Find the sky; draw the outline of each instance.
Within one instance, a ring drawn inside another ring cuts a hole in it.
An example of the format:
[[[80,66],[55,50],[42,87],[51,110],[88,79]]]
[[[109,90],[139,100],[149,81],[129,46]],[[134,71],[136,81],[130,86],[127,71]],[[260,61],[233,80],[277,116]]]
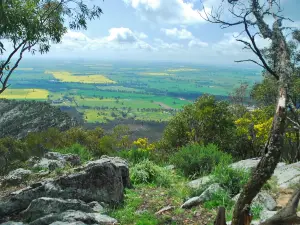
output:
[[[89,0],[84,0],[89,5],[95,4],[100,6],[104,12],[100,19],[88,22],[88,29],[81,31],[74,31],[68,30],[61,43],[53,46],[48,54],[42,57],[48,57],[57,58],[61,57],[70,58],[79,58],[106,60],[128,60],[135,61],[139,60],[148,61],[175,61],[205,63],[211,63],[228,64],[232,63],[236,60],[252,57],[252,53],[242,50],[243,45],[234,39],[239,34],[242,29],[241,27],[236,27],[225,29],[220,29],[219,25],[210,23],[206,21],[200,16],[203,5],[209,10],[213,7],[217,7],[222,0],[202,0],[202,5],[200,0]],[[300,0],[281,0],[285,15],[294,20],[294,23],[286,22],[287,25],[300,28]],[[264,47],[268,45],[270,41],[257,37],[258,46]],[[228,14],[224,13],[225,18],[231,18]],[[239,38],[243,39],[246,37],[242,34]]]

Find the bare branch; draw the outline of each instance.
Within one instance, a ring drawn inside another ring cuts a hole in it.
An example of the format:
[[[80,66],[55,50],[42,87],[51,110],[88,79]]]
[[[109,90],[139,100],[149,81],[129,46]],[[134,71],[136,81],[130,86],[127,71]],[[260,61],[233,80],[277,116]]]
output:
[[[244,62],[252,62],[258,65],[263,68],[266,68],[261,64],[259,63],[254,60],[250,59],[245,59],[247,60],[236,60],[235,62],[239,63]]]

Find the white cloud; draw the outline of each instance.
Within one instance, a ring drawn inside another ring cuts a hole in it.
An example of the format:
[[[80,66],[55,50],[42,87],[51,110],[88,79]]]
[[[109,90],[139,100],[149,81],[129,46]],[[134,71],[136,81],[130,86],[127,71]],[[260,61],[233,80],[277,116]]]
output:
[[[142,17],[142,19],[148,20],[154,22],[160,22],[174,24],[193,24],[202,23],[206,21],[201,17],[199,13],[203,15],[203,11],[199,11],[199,10],[195,8],[193,2],[186,2],[183,0],[123,0],[126,4],[137,10],[138,14]],[[205,9],[210,13],[210,8]]]
[[[192,40],[188,43],[188,47],[192,48],[196,47],[200,47],[200,48],[204,47],[208,47],[208,43],[202,41],[198,39],[194,39]]]
[[[170,37],[181,39],[192,39],[194,38],[193,34],[189,31],[185,29],[180,29],[182,30],[175,28],[171,29],[167,29],[163,28],[160,30],[163,31],[165,34],[166,35]]]
[[[183,45],[176,43],[168,43],[160,39],[156,38],[155,40],[154,38],[155,46],[157,49],[170,50],[177,50],[183,48]]]
[[[58,49],[66,49],[70,51],[74,50],[79,51],[83,51],[103,49],[103,48],[110,49],[128,50],[131,49],[141,49],[150,51],[155,50],[151,45],[142,40],[148,36],[144,33],[134,32],[128,28],[121,27],[119,28],[113,28],[109,29],[109,32],[108,36],[97,38],[91,38],[87,36],[81,32],[69,31],[64,37],[61,44],[54,46]]]
[[[122,28],[111,28],[109,31],[109,35],[107,38],[108,41],[111,41],[119,43],[134,43],[138,41],[138,39],[136,35],[128,28],[120,27]]]

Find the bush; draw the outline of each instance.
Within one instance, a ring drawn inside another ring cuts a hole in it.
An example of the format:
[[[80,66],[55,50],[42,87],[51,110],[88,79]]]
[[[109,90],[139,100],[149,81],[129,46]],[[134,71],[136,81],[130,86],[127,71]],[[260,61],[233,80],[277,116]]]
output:
[[[245,170],[240,170],[234,169],[228,166],[222,165],[224,164],[219,164],[214,170],[212,174],[214,178],[214,182],[219,183],[224,189],[228,191],[231,197],[232,197],[239,193],[248,180],[250,176],[250,172],[249,172]]]
[[[24,163],[31,155],[30,149],[28,149],[26,145],[22,142],[11,137],[6,137],[1,139],[0,140],[0,175],[4,175],[6,174],[10,171],[14,169],[22,167]]]
[[[123,150],[121,151],[117,154],[119,157],[127,159],[128,161],[134,164],[135,164],[142,161],[146,159],[150,159],[151,155],[150,157],[151,152],[144,149],[137,148],[139,149]]]
[[[233,207],[234,203],[234,201],[230,198],[230,194],[226,191],[222,190],[213,194],[211,200],[204,203],[204,207],[208,209],[213,209],[217,208],[221,206],[223,206],[227,209]]]
[[[133,166],[130,170],[130,175],[131,181],[135,184],[151,183],[156,185],[159,186],[169,187],[171,184],[172,179],[171,178],[170,171],[164,168],[157,165],[153,162],[147,159]]]
[[[175,166],[183,172],[185,176],[201,175],[206,175],[210,173],[214,168],[216,166],[221,163],[226,165],[232,162],[232,158],[229,154],[222,152],[218,150],[217,146],[210,144],[206,146],[195,144],[191,144],[182,148],[176,153],[171,157],[171,163],[175,164]]]
[[[63,154],[75,154],[79,156],[81,161],[87,161],[91,159],[92,158],[92,154],[84,147],[81,145],[76,143],[69,147],[58,149],[52,150]]]

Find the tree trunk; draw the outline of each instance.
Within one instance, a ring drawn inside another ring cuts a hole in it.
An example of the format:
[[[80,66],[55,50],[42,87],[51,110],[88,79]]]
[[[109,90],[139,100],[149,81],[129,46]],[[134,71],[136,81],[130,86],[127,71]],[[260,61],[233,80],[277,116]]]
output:
[[[287,111],[286,109],[288,101],[288,90],[291,72],[291,66],[289,50],[287,44],[280,28],[281,23],[278,19],[273,25],[272,46],[275,50],[277,54],[277,64],[275,71],[279,78],[279,85],[277,107],[275,112],[271,131],[270,132],[270,137],[265,148],[265,154],[253,172],[250,179],[243,189],[237,202],[233,214],[232,225],[245,225],[244,220],[245,206],[249,206],[254,198],[259,192],[264,184],[270,179],[280,159],[281,154],[283,150],[284,139]]]

